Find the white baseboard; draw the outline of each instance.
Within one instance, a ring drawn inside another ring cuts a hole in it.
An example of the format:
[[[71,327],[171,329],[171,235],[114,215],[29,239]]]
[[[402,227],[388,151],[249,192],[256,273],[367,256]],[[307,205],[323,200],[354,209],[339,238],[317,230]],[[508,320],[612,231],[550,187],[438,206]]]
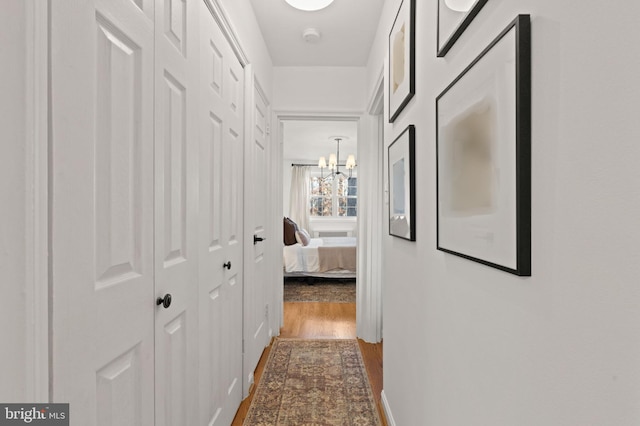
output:
[[[387,399],[384,390],[382,390],[381,395],[381,401],[383,406],[384,412],[387,422],[388,426],[396,426],[395,420],[394,419]]]

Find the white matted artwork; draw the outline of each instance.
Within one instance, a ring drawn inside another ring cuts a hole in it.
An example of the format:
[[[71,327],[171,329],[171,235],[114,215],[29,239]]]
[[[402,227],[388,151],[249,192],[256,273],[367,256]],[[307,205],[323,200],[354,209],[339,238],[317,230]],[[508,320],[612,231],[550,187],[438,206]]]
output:
[[[437,135],[438,249],[453,254],[522,276],[530,276],[530,193],[531,181],[530,122],[531,118],[530,93],[530,24],[528,15],[519,15],[436,99]]]
[[[392,123],[415,94],[415,0],[403,0],[398,11],[389,35],[389,43],[388,54],[389,60],[388,75],[389,97],[389,122]]]
[[[437,57],[444,57],[476,16],[480,10],[487,2],[487,0],[436,0],[438,4],[437,39]]]
[[[394,236],[412,241],[416,241],[415,210],[415,129],[414,125],[409,125],[394,141],[388,148],[389,199],[389,234]]]

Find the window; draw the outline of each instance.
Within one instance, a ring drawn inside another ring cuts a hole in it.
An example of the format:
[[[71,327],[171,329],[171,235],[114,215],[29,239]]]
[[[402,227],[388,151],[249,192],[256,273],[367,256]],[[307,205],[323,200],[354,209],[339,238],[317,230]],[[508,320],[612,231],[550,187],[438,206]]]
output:
[[[318,176],[314,176],[310,178],[310,216],[315,217],[357,217],[357,177],[349,178],[341,175],[337,178],[329,177],[322,179]]]

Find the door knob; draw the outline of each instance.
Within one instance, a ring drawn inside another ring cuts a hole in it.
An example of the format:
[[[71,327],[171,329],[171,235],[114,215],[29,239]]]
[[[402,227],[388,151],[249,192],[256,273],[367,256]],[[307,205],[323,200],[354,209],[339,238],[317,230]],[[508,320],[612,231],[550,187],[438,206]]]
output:
[[[161,305],[166,309],[167,307],[168,309],[171,304],[172,298],[171,294],[167,293],[163,298],[159,297],[157,298],[156,303],[158,306]]]
[[[259,242],[263,241],[267,238],[259,237],[256,235],[253,236],[253,241],[254,245],[258,243]]]
[[[223,268],[225,268],[229,270],[231,269],[231,262],[229,261],[223,264]]]

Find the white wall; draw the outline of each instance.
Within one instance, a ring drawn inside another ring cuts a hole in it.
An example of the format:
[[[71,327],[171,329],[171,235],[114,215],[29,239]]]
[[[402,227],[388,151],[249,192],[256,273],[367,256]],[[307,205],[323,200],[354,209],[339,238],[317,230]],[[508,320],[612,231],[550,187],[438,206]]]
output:
[[[277,112],[286,112],[298,114],[309,113],[331,114],[352,113],[359,115],[366,109],[367,93],[366,87],[367,67],[274,67],[274,93],[273,110]],[[291,172],[291,163],[312,163],[311,159],[300,159],[292,160],[284,153],[285,158],[282,164],[283,176],[283,216],[289,216]],[[353,232],[357,232],[357,225],[353,224]],[[336,226],[343,226],[342,222]],[[310,233],[314,227],[310,226]]]
[[[555,0],[491,0],[444,59],[435,58],[436,1],[417,2],[417,94],[395,124],[385,126],[387,146],[409,123],[417,126],[417,243],[385,236],[384,339],[384,390],[396,425],[468,426],[554,426],[599,425],[630,426],[640,424],[640,199],[640,129],[637,125],[640,99],[640,56],[638,52],[640,3],[620,0],[605,2],[559,2]],[[521,278],[436,250],[435,98],[518,13],[532,14],[533,121],[532,152],[532,278]],[[368,86],[372,86],[386,52],[386,38],[400,0],[388,0],[369,65]]]
[[[274,111],[317,112],[327,112],[331,113],[344,112],[364,112],[366,101],[366,83],[367,69],[363,67],[274,67]]]
[[[0,266],[1,294],[0,323],[2,327],[0,350],[0,402],[25,402],[27,389],[26,340],[27,323],[26,314],[26,214],[26,136],[26,107],[25,103],[26,91],[26,32],[25,28],[26,16],[26,5],[24,0],[3,0],[0,6],[0,81],[0,173]]]

